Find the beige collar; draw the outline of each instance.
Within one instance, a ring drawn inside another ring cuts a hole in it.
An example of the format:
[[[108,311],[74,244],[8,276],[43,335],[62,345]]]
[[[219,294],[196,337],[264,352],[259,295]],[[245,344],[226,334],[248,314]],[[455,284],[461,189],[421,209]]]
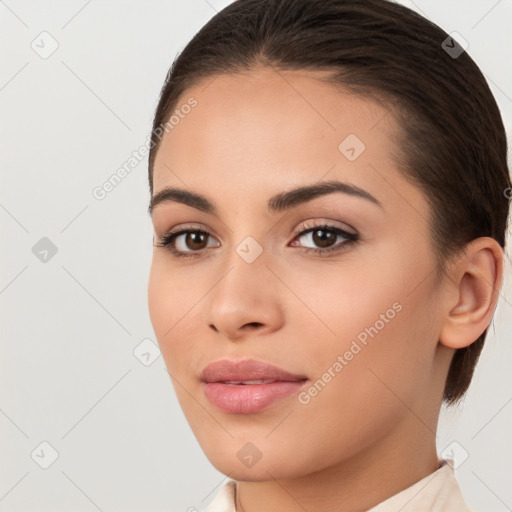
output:
[[[440,468],[411,486],[389,498],[372,508],[367,512],[470,512],[465,503],[453,471],[453,460],[442,460]],[[235,500],[236,482],[230,479],[224,485],[204,512],[236,512]]]

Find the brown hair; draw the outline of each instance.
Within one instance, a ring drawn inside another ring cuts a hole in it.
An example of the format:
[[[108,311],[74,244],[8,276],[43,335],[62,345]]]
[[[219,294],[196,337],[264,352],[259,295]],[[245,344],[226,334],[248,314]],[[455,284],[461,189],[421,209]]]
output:
[[[499,109],[483,75],[471,57],[440,27],[411,10],[388,0],[237,0],[215,15],[193,38],[176,58],[166,76],[154,118],[149,157],[149,186],[153,195],[153,165],[162,135],[162,127],[172,115],[180,96],[187,88],[215,75],[248,71],[262,65],[281,70],[305,69],[330,71],[329,77],[323,81],[382,102],[392,109],[401,130],[399,141],[400,152],[394,156],[403,175],[423,191],[430,205],[429,224],[438,264],[437,275],[444,274],[449,257],[460,253],[468,242],[482,236],[493,237],[504,249],[509,205],[507,191],[511,185],[507,161],[507,139]],[[448,375],[443,398],[450,405],[459,401],[467,391],[487,333],[487,329],[472,344],[455,352]]]

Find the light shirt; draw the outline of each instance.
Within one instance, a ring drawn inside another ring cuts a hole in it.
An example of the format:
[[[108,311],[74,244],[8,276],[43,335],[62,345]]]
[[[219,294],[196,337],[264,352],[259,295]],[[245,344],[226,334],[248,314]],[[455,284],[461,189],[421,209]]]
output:
[[[440,468],[411,486],[389,498],[367,511],[370,512],[471,512],[467,507],[462,496],[459,486],[454,474],[452,459],[440,460]],[[235,500],[236,488],[236,482],[229,479],[223,486],[210,504],[203,512],[236,512]]]

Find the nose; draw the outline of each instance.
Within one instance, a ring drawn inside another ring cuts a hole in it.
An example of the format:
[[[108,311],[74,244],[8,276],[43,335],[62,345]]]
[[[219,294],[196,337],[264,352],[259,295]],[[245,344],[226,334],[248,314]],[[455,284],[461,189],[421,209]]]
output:
[[[230,261],[221,278],[206,297],[204,303],[203,317],[208,326],[217,333],[233,341],[242,339],[249,336],[269,334],[281,328],[283,321],[282,284],[267,266],[266,258],[261,254],[253,263],[248,263],[236,254]]]

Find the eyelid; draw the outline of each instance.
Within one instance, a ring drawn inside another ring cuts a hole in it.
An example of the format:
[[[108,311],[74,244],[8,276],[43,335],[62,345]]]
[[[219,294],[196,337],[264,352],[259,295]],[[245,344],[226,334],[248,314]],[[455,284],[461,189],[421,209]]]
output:
[[[200,224],[196,223],[181,223],[168,230],[165,230],[160,238],[164,238],[171,235],[175,235],[183,231],[202,231],[207,233],[212,236],[214,236],[212,230]]]
[[[310,231],[311,229],[324,227],[327,226],[332,228],[336,228],[346,232],[346,233],[355,236],[359,233],[351,226],[342,222],[320,217],[309,220],[302,221],[298,227],[294,231],[292,236],[296,237],[304,231]],[[312,222],[312,225],[308,225],[309,222]]]

